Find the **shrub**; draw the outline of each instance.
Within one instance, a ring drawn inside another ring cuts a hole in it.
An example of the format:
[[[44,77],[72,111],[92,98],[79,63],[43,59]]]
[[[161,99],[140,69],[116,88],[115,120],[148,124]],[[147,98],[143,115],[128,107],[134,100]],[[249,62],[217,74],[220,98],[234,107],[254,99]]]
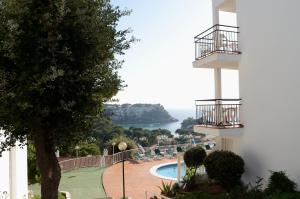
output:
[[[172,182],[168,183],[164,183],[164,181],[162,181],[162,187],[159,187],[159,188],[161,191],[161,195],[163,195],[167,197],[173,197],[174,195],[174,194],[172,190]]]
[[[221,183],[221,184],[225,189],[229,190],[235,187],[236,186],[241,184],[241,177],[244,172],[244,162],[242,158],[232,152],[228,151],[215,151],[210,154],[207,157],[204,162],[204,163],[208,177],[217,181]]]
[[[177,182],[173,184],[171,189],[174,196],[176,196],[176,194],[181,192],[182,191],[182,187],[178,184],[180,183],[178,183]]]
[[[275,172],[276,171],[271,171],[271,175],[269,179],[267,190],[268,193],[282,192],[291,193],[295,192],[296,188],[296,183],[288,178],[285,172],[281,171]]]
[[[186,171],[186,173],[184,177],[183,178],[183,182],[182,180],[184,187],[184,191],[191,191],[196,188],[195,187],[196,183],[195,178],[196,169],[194,168],[188,168]]]
[[[100,151],[99,146],[93,143],[89,144],[88,143],[84,144],[80,144],[79,147],[79,151],[78,149],[79,156],[84,156],[82,157],[89,155],[100,155]],[[73,155],[76,155],[76,150],[74,150],[73,153]]]
[[[206,157],[206,152],[201,146],[197,146],[192,148],[191,148],[184,153],[184,161],[187,167],[190,168],[194,168],[196,169],[203,164],[203,162]]]
[[[116,137],[110,140],[107,144],[109,154],[112,154],[113,150],[113,146],[112,143],[115,143],[116,144],[114,148],[114,153],[117,153],[121,151],[118,148],[118,144],[121,142],[125,142],[127,144],[127,148],[126,150],[134,149],[137,148],[136,143],[134,141],[127,137],[121,136],[117,136],[119,137]]]
[[[94,143],[88,143],[84,142],[77,145],[73,145],[61,147],[59,148],[60,156],[65,157],[75,157],[77,156],[77,152],[75,148],[77,146],[79,147],[78,152],[78,156],[80,157],[84,157],[88,155],[99,155],[101,154],[100,149],[98,145]]]

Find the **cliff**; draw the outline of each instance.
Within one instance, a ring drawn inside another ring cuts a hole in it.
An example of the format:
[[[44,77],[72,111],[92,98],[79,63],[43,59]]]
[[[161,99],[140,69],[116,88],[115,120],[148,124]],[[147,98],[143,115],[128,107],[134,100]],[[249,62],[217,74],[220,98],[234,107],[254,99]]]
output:
[[[132,124],[137,123],[135,124],[144,123],[167,123],[174,122],[178,121],[178,120],[174,118],[166,111],[162,105],[158,104],[124,104],[120,105],[112,104],[106,104],[105,107],[105,113],[111,118],[114,123],[125,124]]]

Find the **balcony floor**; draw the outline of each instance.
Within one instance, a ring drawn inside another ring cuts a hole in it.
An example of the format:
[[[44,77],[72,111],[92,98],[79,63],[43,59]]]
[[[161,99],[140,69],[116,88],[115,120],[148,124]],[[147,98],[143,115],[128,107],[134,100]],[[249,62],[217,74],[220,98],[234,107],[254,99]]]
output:
[[[226,127],[222,126],[203,125],[202,125],[195,125],[194,127],[194,131],[200,133],[202,133],[214,136],[241,136],[243,132],[243,125],[227,126]]]
[[[215,68],[234,69],[238,69],[240,60],[241,58],[241,54],[225,53],[220,52],[217,52],[210,54],[205,57],[200,58],[195,60],[193,63],[193,67],[196,68]]]

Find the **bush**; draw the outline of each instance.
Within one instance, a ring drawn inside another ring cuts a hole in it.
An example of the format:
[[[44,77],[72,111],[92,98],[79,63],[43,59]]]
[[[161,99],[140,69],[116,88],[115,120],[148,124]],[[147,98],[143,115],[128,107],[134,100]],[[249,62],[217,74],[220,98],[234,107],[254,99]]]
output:
[[[183,185],[184,191],[191,191],[196,188],[196,182],[195,178],[197,177],[195,177],[196,169],[194,168],[190,168],[186,170],[186,173],[184,177],[183,178],[183,182],[182,180],[184,187]]]
[[[100,149],[98,145],[94,143],[81,143],[77,145],[79,147],[78,152],[78,156],[80,157],[84,157],[88,155],[99,155],[101,154]],[[65,157],[75,157],[77,156],[77,152],[75,148],[77,146],[75,145],[72,145],[68,146],[59,148],[60,156]]]
[[[275,172],[276,171],[271,171],[271,176],[270,176],[268,184],[267,191],[269,193],[281,192],[292,193],[296,191],[296,183],[288,178],[285,172],[281,171]]]
[[[114,148],[114,153],[117,153],[121,151],[118,148],[118,144],[121,142],[125,142],[127,144],[127,148],[126,150],[134,149],[137,148],[136,143],[132,140],[126,137],[122,136],[117,136],[119,137],[116,137],[110,140],[107,144],[107,146],[109,154],[112,154],[113,150],[113,146],[112,143],[115,143],[116,144]]]
[[[99,146],[93,143],[89,144],[90,143],[87,143],[78,145],[79,147],[79,148],[78,152],[79,156],[83,157],[89,155],[100,155],[100,151]],[[73,156],[76,155],[76,150],[74,150],[72,154]]]
[[[228,151],[215,151],[210,154],[207,157],[204,162],[207,174],[210,179],[213,179],[221,183],[221,184],[225,189],[230,190],[236,186],[240,185],[241,183],[241,177],[244,172],[244,162],[242,158],[232,152]]]
[[[201,146],[197,146],[192,148],[191,148],[184,153],[184,161],[187,167],[190,168],[194,168],[196,169],[202,165],[204,160],[206,157],[206,152]]]
[[[172,189],[173,185],[172,187],[172,182],[168,183],[164,183],[164,181],[162,181],[162,187],[159,187],[160,191],[161,191],[161,195],[168,197],[173,197],[175,194]]]
[[[182,192],[182,187],[178,184],[180,183],[175,182],[177,183],[175,183],[172,185],[172,189],[171,189],[174,196],[177,196],[175,195],[179,193]]]

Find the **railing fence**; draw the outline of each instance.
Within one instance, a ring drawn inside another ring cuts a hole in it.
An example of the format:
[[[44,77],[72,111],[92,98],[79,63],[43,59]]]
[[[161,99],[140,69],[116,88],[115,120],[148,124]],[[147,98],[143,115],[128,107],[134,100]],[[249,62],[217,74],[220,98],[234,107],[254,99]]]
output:
[[[238,46],[238,27],[222,25],[217,24],[198,35],[194,38],[195,48],[195,58],[198,59],[205,57],[215,52],[238,54],[240,53]]]
[[[241,105],[240,103],[240,99],[221,99],[217,100],[197,100],[196,103],[196,118],[198,122],[199,125],[213,126],[220,127],[234,127],[239,126],[241,125],[240,118],[240,109]]]
[[[135,153],[147,153],[151,152],[155,149],[159,149],[163,152],[167,150],[167,149],[180,147],[183,148],[187,148],[191,145],[189,144],[180,144],[176,145],[168,145],[162,146],[146,147],[133,149],[124,151],[125,152],[119,152],[112,155],[108,155],[104,156],[100,155],[94,156],[81,157],[77,158],[73,158],[68,160],[60,161],[59,163],[62,171],[67,171],[76,169],[80,168],[91,167],[107,167],[120,162],[123,160],[123,155],[125,161],[132,159]]]

